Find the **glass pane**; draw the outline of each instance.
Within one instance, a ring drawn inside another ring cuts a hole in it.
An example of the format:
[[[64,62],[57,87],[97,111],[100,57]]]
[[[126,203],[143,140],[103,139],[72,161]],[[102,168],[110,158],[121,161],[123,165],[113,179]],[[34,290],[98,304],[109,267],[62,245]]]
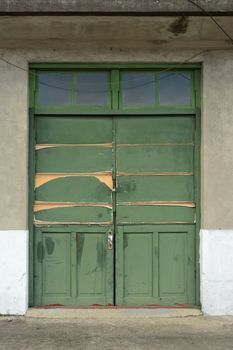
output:
[[[39,90],[38,101],[39,105],[48,105],[53,106],[57,105],[58,106],[71,104],[72,98],[72,74],[68,73],[59,73],[61,72],[53,73],[44,73],[39,73]]]
[[[108,102],[109,85],[108,82],[108,73],[104,72],[97,73],[87,72],[78,73],[76,80],[76,100],[77,104],[85,106],[102,106],[107,104]]]
[[[155,78],[154,73],[146,72],[142,73],[122,73],[122,95],[123,105],[140,106],[144,106],[151,105],[155,104]]]
[[[191,74],[186,72],[181,72],[171,73],[167,72],[159,74],[159,99],[161,105],[191,105]]]

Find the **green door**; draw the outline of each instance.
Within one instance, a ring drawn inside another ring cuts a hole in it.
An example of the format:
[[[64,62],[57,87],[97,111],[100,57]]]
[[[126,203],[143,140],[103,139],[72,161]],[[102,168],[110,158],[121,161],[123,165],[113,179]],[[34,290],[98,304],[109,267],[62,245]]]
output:
[[[116,302],[120,305],[134,305],[157,304],[163,305],[186,304],[195,304],[195,225],[194,182],[194,152],[195,118],[191,116],[147,116],[142,117],[119,117],[116,122],[116,156],[117,202],[116,219],[117,224],[116,239]]]
[[[64,305],[89,305],[96,304],[139,305],[158,304],[162,305],[195,304],[195,227],[194,170],[195,116],[119,116],[115,117],[67,116],[36,116],[35,148],[36,152],[35,162],[34,245],[34,295],[35,305],[59,304]]]
[[[113,250],[110,241],[114,233],[112,189],[113,183],[112,176],[114,160],[112,148],[113,121],[111,117],[103,118],[70,116],[36,116],[36,123],[35,146],[36,152],[35,161],[35,192],[34,215],[35,236],[34,243],[34,277],[35,305],[55,304],[70,305],[112,304],[114,296],[113,280],[114,272]]]

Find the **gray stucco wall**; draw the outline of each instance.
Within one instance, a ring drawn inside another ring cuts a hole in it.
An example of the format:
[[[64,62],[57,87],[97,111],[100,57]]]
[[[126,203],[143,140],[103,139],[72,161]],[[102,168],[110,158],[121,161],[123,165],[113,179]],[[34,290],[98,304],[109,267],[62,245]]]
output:
[[[201,228],[206,229],[233,229],[233,210],[232,206],[233,200],[233,155],[232,151],[233,143],[233,101],[232,97],[233,85],[233,52],[218,50],[204,53],[194,59],[198,62],[203,62],[202,141],[201,161],[202,203],[202,219]],[[22,230],[27,228],[27,202],[28,190],[27,186],[28,168],[27,159],[28,149],[27,145],[28,133],[28,74],[3,62],[0,62],[0,79],[1,83],[0,92],[0,119],[1,123],[0,134],[0,188],[1,192],[0,209],[0,230],[15,229]],[[7,59],[27,69],[28,62],[96,62],[100,63],[107,62],[139,62],[143,63],[178,62],[185,60],[197,51],[187,50],[178,52],[174,50],[170,52],[143,48],[131,49],[110,49],[108,45],[103,42],[99,49],[85,48],[81,51],[43,50],[43,46],[36,50],[28,50],[25,46],[24,50],[5,50],[0,52]]]

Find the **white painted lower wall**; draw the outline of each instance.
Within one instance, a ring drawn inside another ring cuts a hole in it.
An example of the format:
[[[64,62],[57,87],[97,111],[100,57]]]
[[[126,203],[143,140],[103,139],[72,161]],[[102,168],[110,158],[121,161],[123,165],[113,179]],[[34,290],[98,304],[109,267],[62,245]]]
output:
[[[201,303],[204,314],[209,315],[233,315],[233,230],[201,230],[200,235],[200,249],[201,293]]]
[[[0,314],[24,315],[28,307],[28,231],[24,230],[9,230],[5,231],[0,231]]]
[[[201,290],[201,297],[202,311],[207,315],[233,315],[233,230],[200,230],[200,268]],[[29,277],[28,268],[29,264],[28,253],[28,231],[24,230],[15,230],[13,231],[0,231],[0,314],[24,315],[28,307],[28,283]]]

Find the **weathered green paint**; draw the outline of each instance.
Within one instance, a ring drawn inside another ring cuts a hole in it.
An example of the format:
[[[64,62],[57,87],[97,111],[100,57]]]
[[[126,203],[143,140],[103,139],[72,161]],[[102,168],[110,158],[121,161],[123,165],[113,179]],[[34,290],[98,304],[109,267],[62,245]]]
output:
[[[128,202],[133,201],[193,201],[194,197],[193,180],[193,176],[170,176],[166,175],[156,176],[150,176],[143,175],[139,176],[120,176],[117,178],[118,198],[119,201],[124,201]]]
[[[34,294],[34,305],[61,303],[67,305],[113,304],[114,300],[114,287],[116,291],[116,303],[123,305],[155,304],[170,305],[177,303],[198,303],[197,290],[195,293],[195,265],[199,265],[195,253],[195,228],[196,208],[188,206],[150,205],[145,201],[170,201],[195,202],[199,211],[199,190],[197,150],[199,146],[199,127],[196,110],[192,108],[160,108],[149,111],[141,110],[122,112],[119,108],[119,88],[115,83],[111,85],[112,114],[118,117],[108,116],[106,110],[90,110],[77,117],[68,113],[83,113],[68,107],[62,113],[52,110],[36,110],[36,145],[51,144],[51,148],[36,149],[36,173],[64,173],[68,176],[51,180],[36,189],[36,200],[46,202],[77,202],[88,203],[88,206],[75,206],[54,208],[36,211],[35,216],[36,220],[57,222],[56,225],[43,225],[35,229],[34,258],[35,287]],[[90,173],[112,171],[113,181],[117,179],[117,190],[116,194],[104,183]],[[117,223],[116,232],[116,250],[107,250],[107,239],[109,229],[114,234],[113,227],[105,225],[113,220]],[[111,74],[111,82],[119,82],[119,72],[116,68]],[[116,252],[116,278],[114,282],[114,256]],[[71,173],[88,173],[84,176],[75,175]],[[157,174],[171,172],[187,174]],[[72,222],[83,225],[67,225]],[[101,202],[104,206],[94,206]],[[63,279],[53,283],[56,278]],[[104,205],[111,204],[113,209]],[[184,223],[176,226],[172,223]],[[46,113],[39,116],[37,112]],[[99,227],[93,224],[99,222]]]
[[[117,254],[116,265],[117,280],[116,289],[117,295],[116,300],[118,305],[131,305],[154,304],[166,305],[183,304],[195,304],[195,280],[194,276],[195,256],[193,245],[195,238],[195,225],[142,225],[137,226],[131,225],[129,226],[119,226],[117,233],[117,245],[116,250]]]
[[[84,69],[114,69],[118,70],[125,69],[133,69],[131,70],[140,69],[144,70],[151,69],[167,69],[165,70],[171,69],[175,70],[182,69],[200,69],[201,65],[198,63],[189,63],[181,64],[183,63],[159,64],[154,64],[148,63],[144,64],[138,63],[132,63],[128,64],[124,63],[108,63],[110,64],[104,63],[105,64],[97,63],[85,63],[87,64],[79,63],[68,63],[70,64],[64,63],[31,63],[30,65],[31,69],[37,69],[35,70],[41,69],[46,70],[64,70],[79,69],[77,68]]]
[[[125,223],[129,224],[136,223],[175,223],[173,222],[182,223],[188,223],[192,224],[195,223],[195,212],[196,212],[195,208],[186,207],[178,206],[161,206],[157,205],[155,206],[149,205],[145,206],[141,205],[130,205],[127,203],[123,206],[120,202],[117,206],[117,223]]]
[[[36,171],[39,173],[47,172],[56,173],[70,172],[73,173],[86,173],[90,172],[111,171],[112,167],[112,148],[100,147],[96,146],[82,147],[64,147],[56,147],[50,148],[40,149],[36,151]]]
[[[101,144],[110,143],[112,140],[112,118],[103,118],[97,119],[94,117],[88,117],[62,116],[45,116],[37,117],[36,122],[36,140],[37,144]]]
[[[35,220],[43,221],[56,222],[69,222],[92,223],[101,223],[106,222],[108,223],[112,221],[112,207],[97,207],[93,206],[83,207],[85,206],[79,207],[65,207],[45,210],[39,211],[35,213]]]
[[[36,228],[35,257],[35,305],[55,304],[68,305],[108,304],[113,302],[113,250],[106,250],[108,233],[111,227],[86,227],[82,228],[75,226],[62,227],[58,226],[55,228]]]
[[[107,203],[111,202],[111,190],[103,183],[99,180],[93,176],[77,176],[67,175],[67,177],[53,180],[50,181],[36,189],[35,196],[37,201],[58,202],[96,202]]]
[[[151,116],[139,117],[133,118],[134,127],[132,129],[132,118],[123,117],[119,117],[117,124],[117,142],[119,145],[123,144],[138,144],[142,145],[159,144],[188,144],[193,143],[194,132],[195,128],[195,118],[189,115],[185,116],[175,116],[171,113],[170,115],[166,116]]]
[[[137,145],[133,147],[118,147],[117,152],[117,156],[118,172],[139,172],[141,168],[145,172],[193,172],[193,145],[151,145]]]

